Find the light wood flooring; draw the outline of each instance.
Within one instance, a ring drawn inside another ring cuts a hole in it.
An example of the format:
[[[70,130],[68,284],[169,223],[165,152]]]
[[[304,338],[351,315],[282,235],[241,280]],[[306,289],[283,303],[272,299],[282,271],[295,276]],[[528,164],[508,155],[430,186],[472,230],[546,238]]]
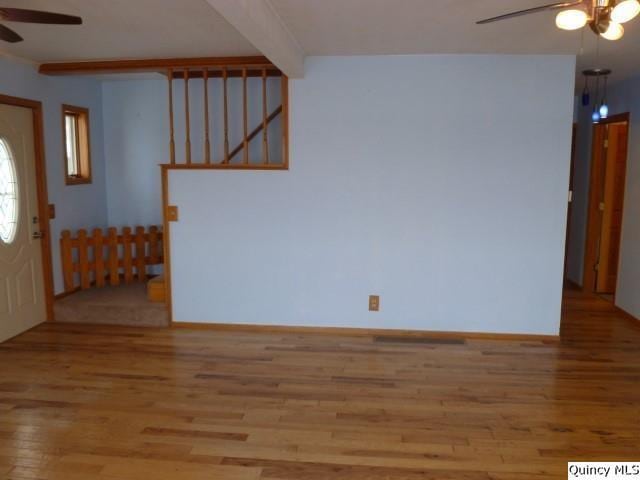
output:
[[[640,460],[640,328],[601,299],[570,292],[566,295],[562,341],[404,339],[295,334],[45,324],[0,346],[0,478],[21,479],[109,480],[223,479],[318,480],[322,479],[357,480],[511,480],[566,479],[567,460]]]

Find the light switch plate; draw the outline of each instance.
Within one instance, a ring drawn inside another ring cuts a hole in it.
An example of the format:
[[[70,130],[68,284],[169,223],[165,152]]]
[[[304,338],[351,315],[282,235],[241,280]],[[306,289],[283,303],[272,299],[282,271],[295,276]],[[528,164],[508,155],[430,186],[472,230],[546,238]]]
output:
[[[178,207],[174,205],[169,205],[167,208],[167,220],[170,222],[177,222],[179,217],[178,212]]]

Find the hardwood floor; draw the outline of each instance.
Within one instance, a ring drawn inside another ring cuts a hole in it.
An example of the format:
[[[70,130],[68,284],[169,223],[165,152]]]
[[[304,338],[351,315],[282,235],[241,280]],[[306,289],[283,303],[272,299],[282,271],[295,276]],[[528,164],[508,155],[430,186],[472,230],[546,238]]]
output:
[[[601,299],[568,292],[565,304],[562,342],[469,339],[458,341],[383,338],[171,329],[137,329],[118,327],[46,324],[0,346],[0,477],[15,479],[151,479],[392,480],[445,479],[468,480],[531,480],[566,477],[567,460],[640,460],[640,328]]]

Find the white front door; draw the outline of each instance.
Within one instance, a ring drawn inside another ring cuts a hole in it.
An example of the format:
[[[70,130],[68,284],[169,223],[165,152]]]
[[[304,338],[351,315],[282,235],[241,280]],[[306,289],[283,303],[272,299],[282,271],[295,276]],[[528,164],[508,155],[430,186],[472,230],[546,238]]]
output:
[[[28,108],[0,104],[0,343],[46,320],[46,308],[40,239],[36,238],[38,230],[38,195],[36,183],[35,142],[33,122],[33,111]]]

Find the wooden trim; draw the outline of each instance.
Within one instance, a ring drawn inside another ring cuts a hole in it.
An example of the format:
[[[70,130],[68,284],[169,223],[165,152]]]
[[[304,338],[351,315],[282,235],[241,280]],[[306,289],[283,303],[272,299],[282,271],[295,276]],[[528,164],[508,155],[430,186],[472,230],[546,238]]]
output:
[[[392,336],[408,338],[447,338],[481,340],[509,340],[558,342],[560,337],[552,335],[487,333],[477,332],[426,331],[416,330],[380,329],[340,327],[281,326],[277,325],[234,324],[214,323],[200,323],[175,321],[171,324],[175,328],[180,328],[201,330],[229,331],[286,334],[307,334],[368,337],[373,336]]]
[[[247,77],[254,78],[258,78],[262,76],[262,72],[265,68],[258,69],[246,68],[247,67],[237,68],[231,67],[227,69],[227,74],[228,78],[242,78],[244,69],[247,73]],[[189,79],[200,79],[204,76],[203,72],[207,72],[209,78],[223,78],[223,68],[212,69],[206,66],[199,70],[189,70]],[[267,76],[270,77],[280,77],[283,75],[281,71],[276,68],[266,68]],[[179,72],[174,72],[173,76],[177,79],[182,79],[182,74]]]
[[[282,147],[283,163],[285,168],[288,169],[289,163],[289,140],[290,136],[289,109],[289,93],[288,86],[289,80],[287,76],[283,74],[281,81],[281,100],[283,109],[282,130]]]
[[[92,184],[91,144],[90,113],[89,108],[64,104],[63,103],[61,112],[62,116],[62,139],[63,157],[65,176],[65,185]],[[66,149],[66,114],[69,113],[75,115],[78,121],[76,128],[77,132],[76,147],[78,157],[80,172],[80,176],[76,178],[69,176]]]
[[[76,293],[80,291],[81,291],[81,287],[74,287],[73,289],[57,294],[54,296],[54,300],[57,301],[63,299]]]
[[[215,57],[181,58],[150,59],[130,60],[98,61],[74,62],[45,63],[39,66],[39,73],[47,75],[71,75],[125,73],[130,72],[166,72],[170,69],[182,69],[207,67],[211,68],[234,67],[247,67],[276,69],[274,65],[265,56],[247,56],[243,57]]]
[[[602,149],[601,132],[600,126],[615,123],[627,123],[627,129],[631,127],[630,116],[630,112],[620,114],[612,115],[596,124],[592,126],[591,166],[590,171],[588,200],[587,221],[583,267],[583,272],[582,291],[591,293],[595,292],[595,283],[596,275],[594,267],[597,261],[598,252],[596,247],[601,231],[600,225],[601,219],[600,211],[598,207],[600,202],[599,191],[600,185],[596,185],[597,182],[602,180],[601,175],[597,175],[603,153]]]
[[[640,329],[640,318],[638,318],[622,308],[616,305],[613,305],[614,309],[626,320],[629,321],[632,326]]]
[[[247,80],[247,72],[246,68],[242,70],[243,75],[242,76],[243,104],[243,164],[249,164],[249,160],[248,121],[248,103]]]
[[[54,289],[51,247],[51,234],[48,202],[48,193],[44,144],[43,110],[41,102],[12,96],[0,95],[0,103],[7,105],[22,107],[31,109],[33,114],[36,184],[38,201],[39,229],[43,236],[41,240],[42,265],[45,296],[46,315],[48,321],[55,321],[53,308],[54,296]]]
[[[186,69],[184,72],[184,97],[185,105],[185,159],[187,164],[191,164],[191,151],[190,128],[190,115],[189,92],[189,79],[188,72]]]
[[[162,201],[163,223],[163,247],[165,287],[165,303],[168,310],[169,324],[171,325],[173,321],[172,296],[171,268],[170,229],[170,223],[168,213],[169,202],[168,173],[169,169],[174,169],[180,165],[175,164],[173,165],[161,165]]]
[[[208,72],[205,68],[203,75],[204,99],[204,118],[205,140],[204,144],[205,156],[205,163],[210,165],[211,161],[211,152],[210,131],[209,108],[209,90],[208,81],[209,79]]]
[[[217,164],[193,163],[189,165],[183,164],[163,164],[160,166],[170,170],[288,170],[288,166],[281,164],[271,164],[267,165],[259,164]]]
[[[600,120],[598,124],[595,125],[597,125],[617,123],[623,123],[625,122],[630,123],[630,115],[629,111],[624,113],[612,115],[609,116],[605,119]]]
[[[223,105],[224,127],[223,135],[224,133],[224,156],[223,163],[229,163],[229,140],[228,117],[228,73],[226,68],[222,70],[223,76],[223,98],[224,96]]]
[[[232,150],[229,154],[229,161],[233,159],[239,152],[243,150],[248,143],[254,139],[261,131],[264,131],[265,126],[271,123],[283,110],[282,106],[279,106],[257,127],[250,133],[246,136],[244,140]],[[263,162],[263,165],[268,165],[268,162]],[[275,166],[276,164],[272,164]]]
[[[169,69],[168,81],[169,109],[170,142],[169,144],[170,150],[170,164],[176,164],[175,153],[175,145],[174,122],[173,93],[173,70]]]
[[[268,119],[269,116],[267,112],[268,110],[267,85],[267,76],[266,69],[263,69],[262,74],[262,134],[262,163],[266,165],[270,164],[269,159],[268,129],[269,120]]]

